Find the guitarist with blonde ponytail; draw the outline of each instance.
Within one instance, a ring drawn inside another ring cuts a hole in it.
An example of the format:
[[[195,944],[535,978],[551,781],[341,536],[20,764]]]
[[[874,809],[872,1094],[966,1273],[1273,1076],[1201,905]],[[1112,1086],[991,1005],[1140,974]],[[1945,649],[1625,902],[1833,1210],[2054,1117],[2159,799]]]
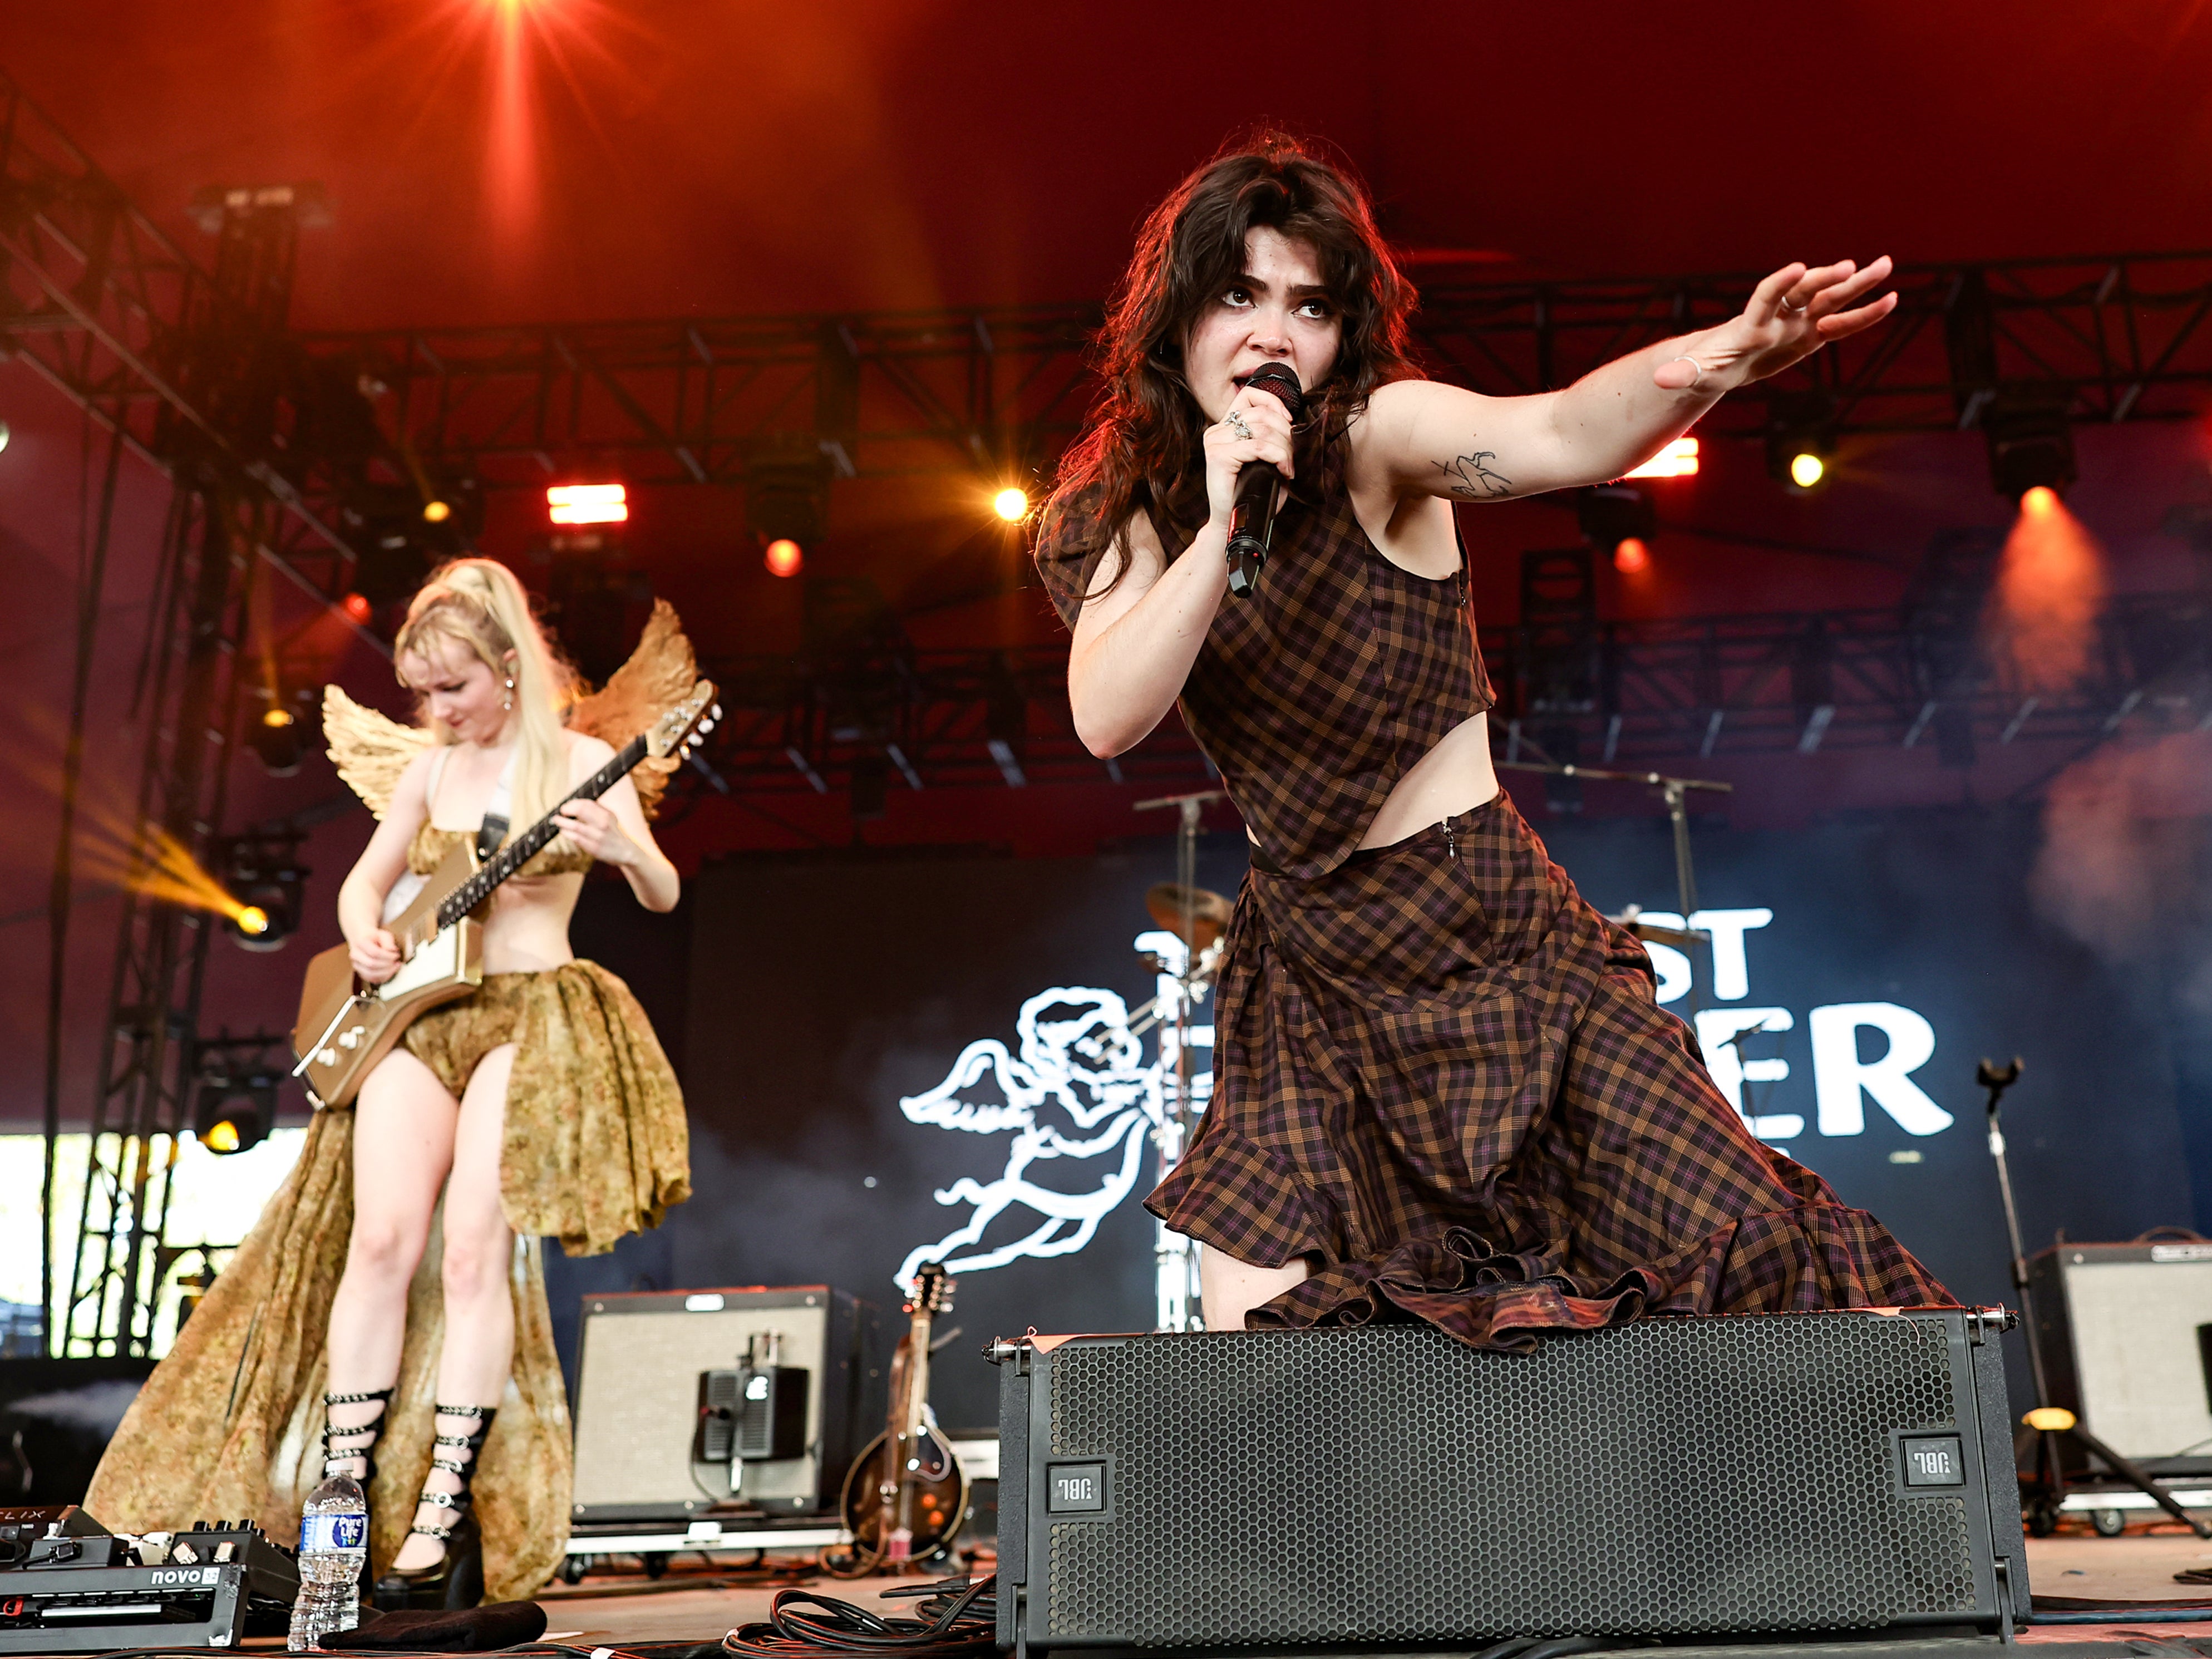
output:
[[[648,759],[622,776],[615,752],[694,687],[693,655],[664,603],[629,663],[592,697],[547,645],[517,579],[496,562],[465,558],[439,569],[414,599],[394,646],[398,678],[417,698],[421,725],[400,727],[330,688],[325,707],[333,760],[382,821],[338,893],[339,920],[357,981],[376,988],[402,969],[401,916],[414,890],[471,842],[483,859],[551,813],[560,833],[501,879],[474,913],[483,977],[474,991],[415,1017],[342,1107],[319,1112],[300,1163],[125,1419],[87,1500],[112,1526],[179,1525],[195,1516],[249,1512],[277,1536],[326,1469],[353,1473],[370,1492],[378,1605],[453,1607],[530,1595],[558,1565],[570,1500],[569,1427],[536,1248],[517,1251],[516,1237],[558,1237],[569,1254],[602,1253],[689,1195],[688,1146],[679,1086],[640,1006],[618,978],[572,955],[567,927],[591,863],[612,864],[648,910],[672,908],[679,881],[647,823],[674,759]]]

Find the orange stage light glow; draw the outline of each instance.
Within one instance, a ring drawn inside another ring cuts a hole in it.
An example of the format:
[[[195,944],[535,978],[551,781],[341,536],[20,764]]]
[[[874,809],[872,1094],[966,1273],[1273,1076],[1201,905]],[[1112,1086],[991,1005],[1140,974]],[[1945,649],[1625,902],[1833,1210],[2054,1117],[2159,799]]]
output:
[[[204,1138],[204,1144],[210,1151],[219,1154],[228,1154],[238,1151],[240,1139],[237,1126],[228,1118],[213,1125]]]
[[[1624,574],[1638,574],[1647,568],[1650,562],[1649,549],[1642,539],[1632,537],[1624,539],[1616,545],[1613,555],[1615,569]]]
[[[557,525],[578,525],[625,522],[629,517],[625,485],[615,483],[549,486],[546,494],[551,522]]]
[[[1693,435],[1684,434],[1669,444],[1657,454],[1625,475],[1626,478],[1658,478],[1696,476],[1699,470],[1699,441]]]
[[[1010,523],[1018,522],[1027,515],[1030,507],[1029,498],[1022,489],[1010,486],[997,492],[993,500],[994,510],[1001,520]]]
[[[769,543],[764,551],[764,564],[771,574],[781,578],[787,578],[799,573],[803,564],[803,551],[799,543],[790,538],[778,538]]]
[[[342,603],[346,614],[358,623],[366,623],[371,616],[372,607],[367,598],[359,592],[347,594]]]
[[[2059,693],[2079,683],[2089,666],[2107,587],[2103,550],[2051,489],[2039,486],[2024,492],[2020,513],[2004,548],[1995,599],[1997,621],[2024,687],[2040,693]]]
[[[295,716],[289,709],[280,706],[272,707],[264,712],[262,717],[262,725],[273,729],[280,729],[295,724]]]

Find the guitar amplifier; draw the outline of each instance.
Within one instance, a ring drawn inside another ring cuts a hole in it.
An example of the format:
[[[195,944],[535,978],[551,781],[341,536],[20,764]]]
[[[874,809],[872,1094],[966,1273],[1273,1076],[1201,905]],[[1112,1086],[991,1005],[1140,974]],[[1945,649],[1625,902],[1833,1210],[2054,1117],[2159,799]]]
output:
[[[884,1426],[890,1360],[878,1310],[843,1291],[818,1285],[680,1291],[587,1296],[583,1302],[575,1403],[574,1523],[677,1522],[739,1502],[772,1516],[835,1512],[847,1470],[862,1446]],[[746,1444],[751,1423],[742,1382],[773,1370],[763,1443]],[[773,1368],[749,1369],[748,1358],[769,1351],[779,1356]],[[732,1377],[738,1380],[727,1401],[717,1392]],[[788,1453],[758,1460],[748,1452]]]
[[[2029,1261],[2039,1343],[2053,1403],[2075,1412],[2089,1431],[2123,1455],[2154,1465],[2154,1473],[2212,1473],[2204,1454],[2212,1451],[2212,1242],[2174,1242],[2124,1244],[2064,1243],[2040,1253]],[[2066,1440],[2061,1449],[2071,1466],[2082,1462],[2080,1449]]]
[[[1518,1637],[1675,1638],[1808,1632],[2008,1632],[2030,1608],[1996,1312],[1935,1311],[1653,1319],[1606,1331],[1553,1339],[1527,1356],[1474,1352],[1424,1326],[1048,1339],[1002,1344],[998,1640],[1018,1651],[1067,1649],[1452,1647]]]

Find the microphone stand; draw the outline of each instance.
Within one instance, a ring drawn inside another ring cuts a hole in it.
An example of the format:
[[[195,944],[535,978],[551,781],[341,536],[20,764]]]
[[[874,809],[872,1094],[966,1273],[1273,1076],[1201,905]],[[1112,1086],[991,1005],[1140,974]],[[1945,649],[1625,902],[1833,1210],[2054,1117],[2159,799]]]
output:
[[[1139,811],[1176,806],[1179,812],[1176,851],[1176,878],[1180,891],[1180,921],[1184,951],[1175,1000],[1173,1026],[1176,1047],[1172,1116],[1155,1131],[1158,1181],[1164,1181],[1185,1152],[1193,1128],[1189,1017],[1198,972],[1195,939],[1196,853],[1202,810],[1206,805],[1228,799],[1222,790],[1209,790],[1134,803]],[[1170,1231],[1164,1222],[1156,1222],[1156,1261],[1161,1330],[1183,1331],[1193,1328],[1191,1310],[1197,1301],[1195,1253],[1192,1242]]]
[[[2059,1439],[2067,1437],[2202,1538],[2212,1538],[2212,1524],[2193,1516],[2144,1470],[2093,1435],[2073,1413],[2051,1404],[2025,1251],[2008,1167],[1999,1104],[2003,1093],[2021,1076],[2025,1063],[2018,1056],[2002,1068],[1985,1058],[1979,1063],[1975,1081],[1987,1091],[1988,1146],[1996,1167],[2010,1250],[2010,1272],[2025,1329],[2035,1405],[2022,1419],[2027,1431],[2033,1435],[2037,1445],[2035,1481],[2039,1492],[2027,1506],[2030,1532],[2045,1537],[2056,1529],[2069,1483],[2061,1460]]]

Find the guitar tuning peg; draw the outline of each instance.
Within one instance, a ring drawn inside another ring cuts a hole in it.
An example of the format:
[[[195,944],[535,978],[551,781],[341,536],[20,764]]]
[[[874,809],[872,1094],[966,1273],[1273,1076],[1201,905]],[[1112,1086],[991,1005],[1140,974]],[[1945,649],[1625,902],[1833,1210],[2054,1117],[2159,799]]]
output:
[[[710,719],[718,720],[721,718],[722,710],[718,702],[711,706],[708,712]]]

